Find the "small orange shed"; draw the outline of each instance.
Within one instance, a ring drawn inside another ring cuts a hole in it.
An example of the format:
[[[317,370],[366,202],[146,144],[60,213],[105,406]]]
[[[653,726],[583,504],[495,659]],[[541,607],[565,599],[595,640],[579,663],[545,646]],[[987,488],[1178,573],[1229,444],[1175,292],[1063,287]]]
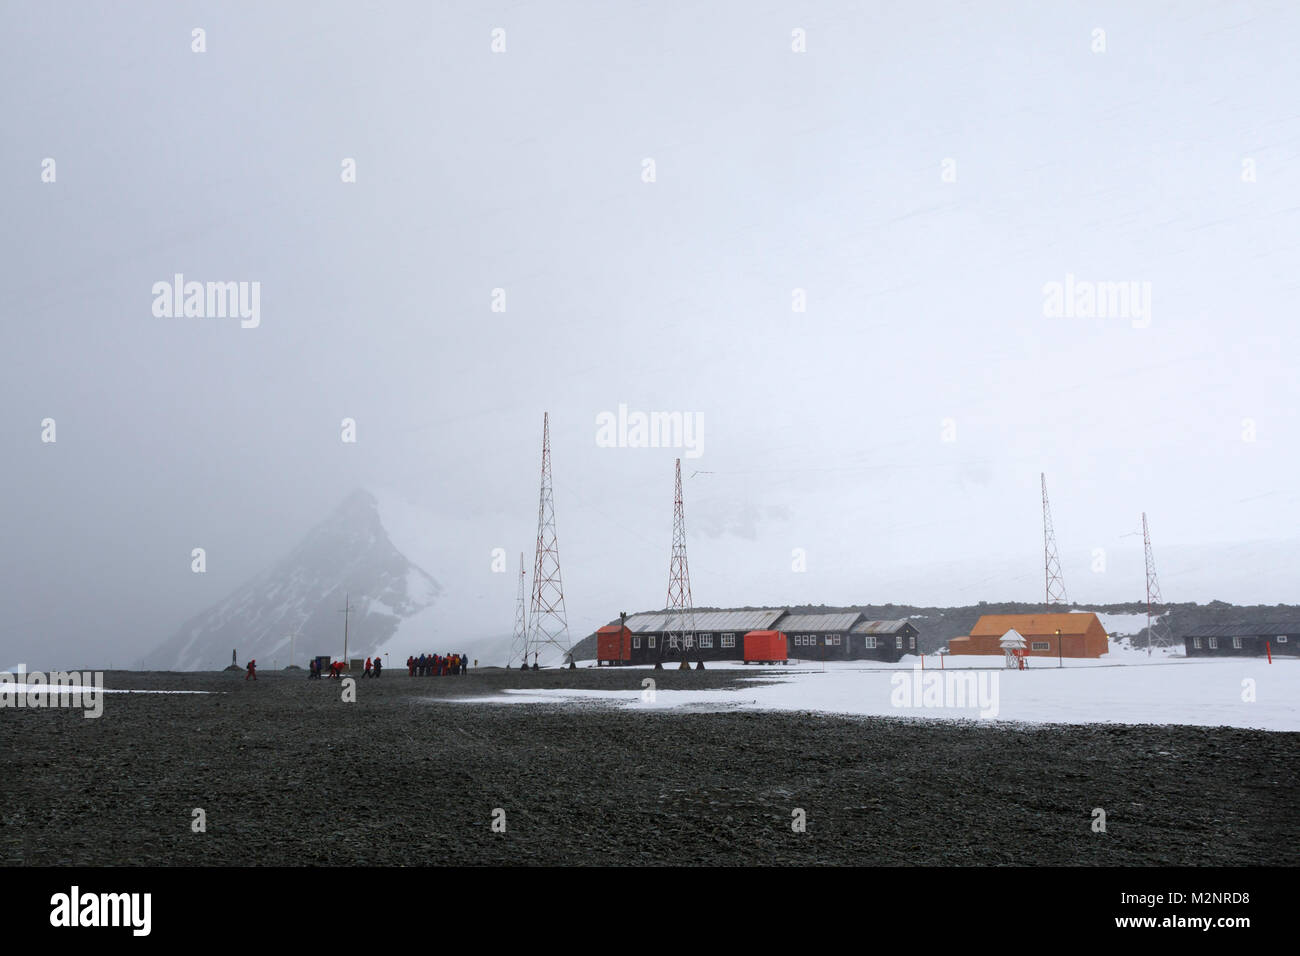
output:
[[[612,624],[597,629],[597,665],[631,663],[631,631],[625,626],[617,624]]]
[[[757,630],[745,633],[743,643],[743,662],[748,663],[752,662],[767,663],[783,663],[788,659],[787,638],[783,632],[775,630]]]

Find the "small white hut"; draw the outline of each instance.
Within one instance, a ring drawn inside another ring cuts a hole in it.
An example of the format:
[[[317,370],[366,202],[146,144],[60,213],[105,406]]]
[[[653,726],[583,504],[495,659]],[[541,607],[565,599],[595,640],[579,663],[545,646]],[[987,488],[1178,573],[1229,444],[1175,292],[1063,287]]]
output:
[[[999,641],[999,645],[1004,650],[1005,667],[1017,670],[1020,666],[1018,651],[1024,651],[1027,646],[1025,639],[1018,631],[1013,628],[1005,633]]]

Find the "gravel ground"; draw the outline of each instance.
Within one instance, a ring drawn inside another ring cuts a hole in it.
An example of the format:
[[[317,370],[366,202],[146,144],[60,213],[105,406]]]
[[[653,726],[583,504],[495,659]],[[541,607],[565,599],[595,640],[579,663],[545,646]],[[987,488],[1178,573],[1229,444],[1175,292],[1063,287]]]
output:
[[[129,864],[876,864],[1295,865],[1300,862],[1300,825],[1293,811],[1300,759],[1300,734],[1157,726],[1018,726],[743,712],[624,712],[608,705],[466,704],[449,698],[492,694],[506,687],[579,687],[638,691],[645,671],[609,669],[527,673],[486,669],[464,677],[417,679],[389,670],[381,681],[357,680],[357,703],[341,703],[339,683],[265,671],[255,684],[230,673],[109,673],[109,688],[221,691],[210,695],[107,695],[103,718],[87,721],[77,710],[0,710],[0,864]],[[722,687],[753,672],[665,670],[659,688]],[[1094,807],[1106,810],[1107,833],[1091,832]],[[192,833],[192,809],[206,811],[207,833]],[[792,832],[792,811],[806,811],[807,832]],[[505,810],[505,833],[492,831],[494,808]]]

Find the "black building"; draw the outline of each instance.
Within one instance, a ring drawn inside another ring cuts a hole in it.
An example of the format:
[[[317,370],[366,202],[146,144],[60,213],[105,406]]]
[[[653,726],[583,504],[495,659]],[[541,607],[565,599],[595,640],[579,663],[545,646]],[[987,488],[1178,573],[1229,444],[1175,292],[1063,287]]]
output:
[[[859,612],[817,613],[789,614],[779,619],[774,627],[787,635],[787,652],[790,658],[820,661],[845,660],[852,659],[850,633],[852,627],[860,621],[863,615]]]
[[[1300,622],[1280,623],[1251,623],[1203,626],[1189,630],[1183,637],[1188,657],[1224,656],[1241,656],[1262,657],[1269,653],[1275,657],[1300,656]]]
[[[805,613],[793,614],[784,608],[696,612],[694,616],[694,634],[686,655],[688,661],[743,660],[744,636],[750,631],[777,630],[786,634],[788,658],[814,661],[869,660],[896,662],[906,654],[917,654],[917,629],[906,620],[865,620],[860,612]],[[678,636],[686,629],[675,615],[660,613],[633,614],[625,623],[631,634],[630,665],[680,661],[682,654]]]
[[[750,631],[775,628],[774,622],[788,613],[784,608],[697,612],[694,616],[694,632],[686,656],[689,661],[742,660],[744,635]],[[635,615],[627,619],[626,626],[631,632],[631,664],[652,664],[660,660],[667,662],[678,661],[683,657],[678,637],[683,628],[676,615],[653,613]]]
[[[892,620],[866,620],[858,622],[851,630],[849,637],[852,644],[850,649],[851,659],[876,660],[896,662],[906,654],[919,654],[917,647],[918,630],[906,619]]]

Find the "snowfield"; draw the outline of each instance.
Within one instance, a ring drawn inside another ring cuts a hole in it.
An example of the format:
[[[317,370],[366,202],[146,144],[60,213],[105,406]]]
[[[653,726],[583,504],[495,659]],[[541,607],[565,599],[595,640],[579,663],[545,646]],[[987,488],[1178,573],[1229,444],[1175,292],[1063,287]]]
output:
[[[1220,726],[1300,732],[1300,661],[1254,658],[1189,660],[1180,656],[1117,651],[1097,660],[1067,660],[1061,669],[1055,659],[1033,658],[1024,672],[1004,669],[1001,658],[967,657],[946,660],[941,671],[938,657],[926,657],[923,671],[918,657],[908,657],[898,664],[801,662],[787,667],[750,667],[755,677],[741,690],[724,689],[692,691],[645,687],[642,691],[548,690],[507,691],[504,695],[468,699],[478,703],[596,703],[628,709],[747,710],[792,711],[845,715],[1032,723],[1106,723]],[[652,668],[626,668],[642,676],[636,684],[654,676]]]

